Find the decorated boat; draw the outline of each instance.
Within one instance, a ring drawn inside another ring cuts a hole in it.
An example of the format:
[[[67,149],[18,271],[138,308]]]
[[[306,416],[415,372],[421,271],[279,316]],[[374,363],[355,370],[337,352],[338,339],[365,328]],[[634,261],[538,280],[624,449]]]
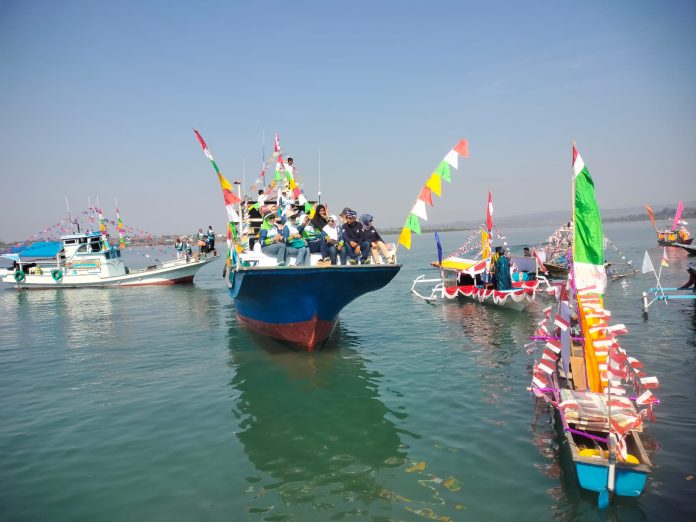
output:
[[[45,241],[33,243],[16,252],[3,254],[2,257],[13,263],[13,268],[7,271],[1,280],[4,285],[12,285],[20,289],[29,288],[68,288],[122,286],[162,285],[191,283],[198,270],[217,257],[212,254],[203,254],[199,256],[168,261],[139,269],[131,269],[125,265],[120,248],[109,244],[105,235],[100,232],[88,232],[60,236],[60,241]]]
[[[573,149],[574,238],[569,275],[561,290],[555,315],[551,306],[544,309],[544,318],[538,323],[533,342],[543,342],[543,351],[534,364],[530,391],[553,407],[581,488],[599,493],[598,502],[600,508],[606,507],[614,495],[631,497],[640,496],[653,465],[640,439],[646,417],[653,419],[653,409],[659,402],[651,391],[659,386],[658,380],[643,373],[643,364],[623,350],[619,338],[628,331],[623,324],[611,324],[612,313],[604,308],[603,297],[607,279],[603,264],[602,224],[594,193],[594,183],[574,144]]]
[[[679,201],[672,224],[671,226],[658,230],[654,214],[650,206],[646,204],[646,209],[657,236],[658,245],[663,246],[672,246],[691,245],[693,241],[693,237],[686,227],[688,223],[681,219],[684,207],[683,201]]]
[[[230,295],[234,301],[237,317],[241,323],[262,334],[297,346],[308,351],[313,351],[327,340],[338,321],[341,310],[354,300],[367,293],[381,289],[393,279],[402,267],[397,264],[326,265],[319,254],[312,254],[308,266],[295,266],[297,259],[291,254],[287,259],[287,263],[280,267],[275,258],[264,254],[257,243],[255,248],[249,249],[249,240],[242,235],[246,231],[245,212],[239,185],[235,194],[233,187],[220,171],[202,136],[194,129],[195,134],[206,156],[210,160],[222,189],[228,217],[228,255],[225,276]],[[287,191],[309,211],[311,206],[301,191],[284,157],[277,134],[272,159],[276,166],[276,175],[268,190]]]
[[[492,252],[493,222],[493,210],[492,197],[489,193],[485,228],[480,230],[480,243],[472,244],[472,240],[478,236],[479,232],[474,233],[457,251],[443,259],[439,235],[435,235],[439,261],[431,263],[440,270],[440,277],[427,279],[424,274],[414,280],[411,290],[414,294],[426,300],[463,298],[514,310],[522,310],[535,301],[536,294],[541,284],[546,291],[552,289],[545,277],[539,274],[539,270],[546,270],[536,254],[528,256],[512,256],[503,251],[504,245]],[[461,256],[481,246],[479,254],[474,260]],[[431,285],[429,295],[424,295],[417,289],[422,285]]]

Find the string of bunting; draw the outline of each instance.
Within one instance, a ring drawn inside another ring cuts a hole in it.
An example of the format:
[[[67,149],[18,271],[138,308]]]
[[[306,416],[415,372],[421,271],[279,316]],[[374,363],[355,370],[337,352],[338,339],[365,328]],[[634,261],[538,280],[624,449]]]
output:
[[[399,244],[410,250],[412,233],[421,234],[420,219],[427,221],[427,214],[426,205],[433,206],[433,194],[441,198],[442,179],[451,184],[451,168],[458,169],[458,161],[459,155],[466,159],[469,155],[467,140],[462,139],[450,150],[432,173],[421,190],[416,201],[411,210],[407,218],[399,237]]]

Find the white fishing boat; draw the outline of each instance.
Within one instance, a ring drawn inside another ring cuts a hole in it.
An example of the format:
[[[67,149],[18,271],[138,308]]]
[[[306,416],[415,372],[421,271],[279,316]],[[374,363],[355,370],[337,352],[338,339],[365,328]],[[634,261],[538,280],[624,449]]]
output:
[[[61,288],[160,285],[191,283],[198,270],[218,257],[212,253],[196,255],[173,260],[139,269],[131,269],[125,265],[120,249],[109,245],[104,236],[98,232],[89,232],[62,236],[60,241],[37,242],[18,252],[0,255],[14,264],[10,270],[6,269],[0,280],[4,285],[11,285],[20,288]]]

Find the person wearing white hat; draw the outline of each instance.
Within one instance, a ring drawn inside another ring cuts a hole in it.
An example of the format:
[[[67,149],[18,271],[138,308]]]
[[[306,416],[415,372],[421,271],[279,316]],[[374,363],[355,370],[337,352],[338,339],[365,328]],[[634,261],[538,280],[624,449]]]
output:
[[[339,258],[342,265],[346,265],[346,251],[342,234],[342,232],[338,217],[330,214],[327,225],[322,228],[322,237],[326,245],[329,258],[332,265],[336,265]]]
[[[287,255],[296,255],[296,266],[308,266],[311,260],[308,246],[306,240],[302,237],[302,233],[298,229],[298,224],[294,219],[299,215],[297,211],[292,210],[288,212],[286,225],[283,231],[283,235],[287,248]]]

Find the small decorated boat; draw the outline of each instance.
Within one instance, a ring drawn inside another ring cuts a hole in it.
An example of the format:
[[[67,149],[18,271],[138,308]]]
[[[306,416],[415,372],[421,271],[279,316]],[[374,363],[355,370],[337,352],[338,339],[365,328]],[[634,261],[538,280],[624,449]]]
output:
[[[308,266],[294,266],[297,258],[288,256],[287,265],[279,266],[275,258],[262,253],[259,244],[249,250],[249,241],[237,232],[246,230],[240,187],[235,194],[232,186],[220,171],[201,135],[194,129],[195,134],[206,156],[211,162],[221,186],[228,216],[228,251],[226,281],[240,322],[261,334],[290,343],[308,351],[313,351],[327,340],[338,321],[341,310],[352,301],[365,294],[382,288],[394,278],[402,266],[397,264],[329,265],[320,262],[321,255],[312,254]],[[298,196],[302,196],[290,170],[284,161],[277,134],[274,153],[271,159],[277,162],[276,177],[278,193],[284,188]],[[395,256],[395,246],[392,251]]]
[[[160,285],[191,283],[198,270],[216,258],[215,254],[205,254],[187,259],[178,259],[140,269],[131,269],[126,266],[122,257],[120,248],[108,244],[105,235],[99,232],[89,232],[61,236],[60,241],[47,241],[35,243],[14,253],[6,253],[1,256],[11,261],[14,265],[2,278],[2,284],[15,286],[20,289],[31,288],[67,288],[125,286]]]
[[[619,336],[628,332],[623,324],[610,325],[611,313],[603,307],[603,295],[608,280],[603,265],[602,224],[594,193],[594,184],[581,157],[573,145],[574,238],[569,275],[560,292],[557,312],[553,316],[551,305],[544,310],[544,318],[538,323],[534,342],[545,342],[543,352],[533,366],[531,392],[554,408],[581,488],[599,493],[598,502],[600,509],[608,506],[614,495],[632,497],[640,496],[653,465],[640,439],[644,418],[653,418],[653,407],[660,402],[651,391],[659,386],[658,380],[643,373],[643,365],[620,346]]]
[[[539,274],[539,269],[546,270],[536,255],[526,256],[510,256],[499,246],[493,254],[492,247],[493,223],[492,219],[493,209],[491,194],[489,192],[486,222],[486,227],[480,231],[481,243],[469,244],[479,233],[473,234],[455,253],[441,260],[442,247],[436,234],[436,241],[438,248],[438,261],[431,264],[440,270],[440,278],[427,280],[424,274],[414,280],[411,290],[414,294],[426,300],[463,298],[486,304],[517,310],[522,310],[535,301],[536,294],[541,283],[547,291],[552,289],[545,277]],[[464,258],[460,255],[480,246],[480,255],[475,259]],[[422,295],[417,289],[421,284],[434,284],[429,295]]]
[[[686,227],[688,223],[681,219],[684,207],[683,201],[679,201],[671,227],[666,227],[662,230],[658,230],[656,223],[654,214],[650,206],[646,204],[646,209],[657,236],[658,246],[676,246],[691,245],[694,239]]]

